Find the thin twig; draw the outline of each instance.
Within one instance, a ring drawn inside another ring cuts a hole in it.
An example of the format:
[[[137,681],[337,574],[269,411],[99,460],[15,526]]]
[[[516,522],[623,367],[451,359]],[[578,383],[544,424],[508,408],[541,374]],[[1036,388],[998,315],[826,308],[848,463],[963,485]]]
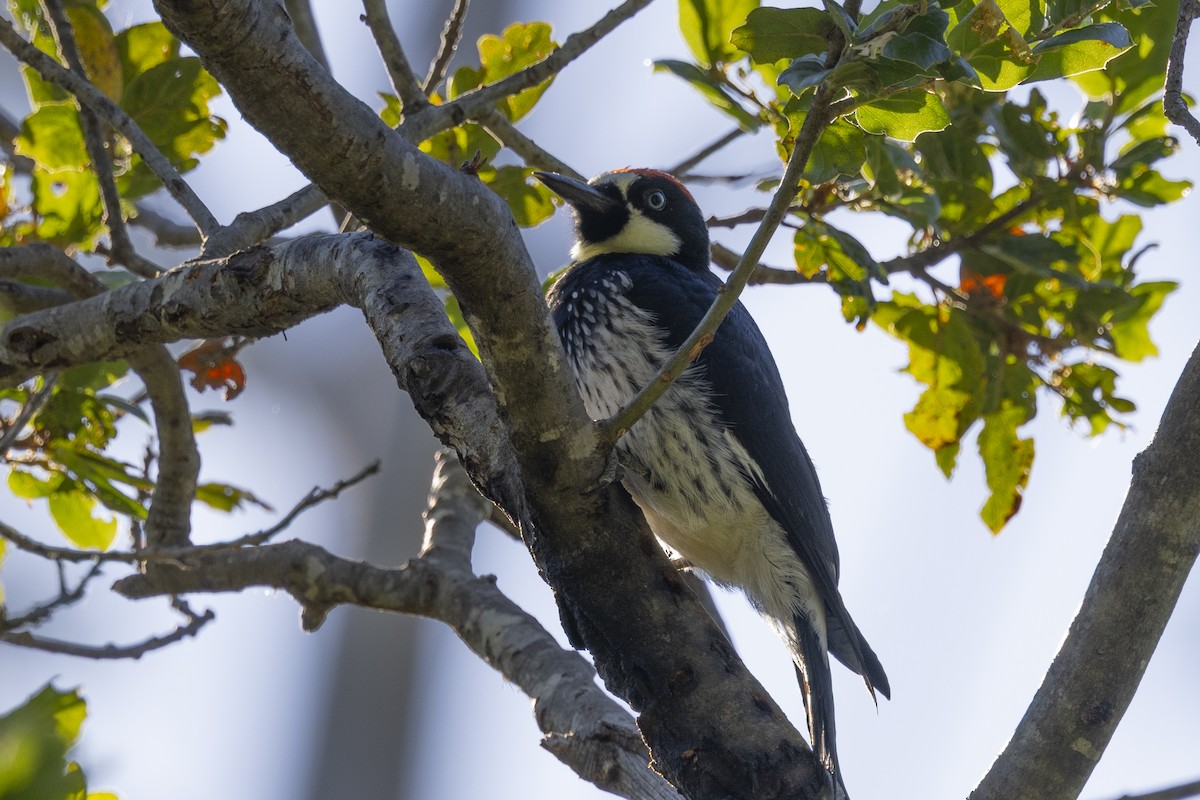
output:
[[[48,560],[71,562],[164,563],[181,565],[189,558],[216,552],[235,550],[264,543],[285,529],[302,513],[327,500],[334,499],[343,491],[379,472],[381,464],[377,461],[370,464],[352,477],[339,481],[327,489],[315,487],[274,525],[269,528],[228,541],[211,544],[180,547],[161,547],[130,551],[88,551],[47,545],[23,534],[0,521],[0,537],[12,542],[17,548]]]
[[[44,376],[44,385],[27,400],[0,439],[0,458],[6,457],[8,451],[30,419],[36,415],[50,398],[53,393],[58,377],[58,371],[49,371]]]
[[[88,80],[69,71],[21,37],[10,21],[0,19],[0,41],[17,59],[33,68],[42,78],[74,95],[81,103],[95,111],[129,141],[133,148],[162,183],[168,192],[184,209],[196,224],[201,233],[206,235],[219,226],[216,219],[161,151],[155,146],[132,118]]]
[[[58,596],[33,608],[18,617],[0,617],[0,632],[15,632],[20,629],[39,625],[57,611],[74,604],[83,598],[86,588],[90,581],[99,575],[102,568],[100,563],[96,562],[72,589],[66,586],[66,578],[62,571],[60,561],[60,592]]]
[[[781,268],[759,263],[751,275],[748,285],[762,285],[766,284],[785,285],[828,283],[827,277],[823,272],[809,278],[795,269]],[[731,272],[736,269],[744,256],[718,243],[712,243],[711,248],[712,261],[719,267]]]
[[[724,288],[699,324],[652,380],[614,416],[602,423],[604,438],[613,443],[626,433],[670,387],[684,370],[712,340],[719,325],[734,306],[757,266],[763,252],[788,211],[795,196],[807,162],[818,137],[831,118],[828,113],[830,92],[823,85],[815,95],[811,107],[799,132],[781,182],[763,219]]]
[[[665,170],[681,179],[687,177],[690,170],[712,155],[747,133],[748,132],[738,126],[684,160]]]
[[[1167,67],[1163,103],[1165,115],[1173,122],[1185,128],[1199,144],[1200,142],[1200,122],[1190,111],[1183,95],[1183,80],[1186,46],[1193,20],[1200,15],[1200,4],[1195,0],[1181,0]]]
[[[405,114],[411,114],[430,104],[411,66],[390,20],[385,0],[362,0],[364,11],[364,19],[374,38],[393,87]]]
[[[189,622],[162,636],[152,637],[140,643],[129,645],[110,644],[99,646],[86,645],[35,636],[27,631],[17,632],[0,632],[0,642],[42,651],[99,660],[138,659],[150,652],[167,646],[188,637],[195,636],[203,626],[216,617],[210,609],[198,615],[189,611],[184,615],[189,618]]]
[[[586,178],[521,132],[507,118],[504,113],[493,107],[477,117],[478,121],[503,144],[521,157],[528,166],[557,173],[581,180]]]
[[[1124,795],[1116,800],[1185,800],[1189,798],[1200,796],[1200,780],[1193,781],[1136,795]]]
[[[476,88],[443,105],[427,107],[417,114],[407,117],[398,130],[411,141],[423,140],[434,133],[478,115],[501,100],[538,85],[558,74],[564,67],[581,56],[618,26],[649,5],[654,0],[626,0],[621,5],[607,13],[592,26],[572,34],[557,48],[540,61],[499,81]]]
[[[136,252],[128,233],[121,208],[120,197],[105,141],[107,137],[104,127],[95,111],[81,103],[77,98],[75,102],[78,110],[85,147],[98,183],[104,222],[109,231],[111,246],[106,255],[110,264],[120,264],[141,277],[152,278],[161,273],[159,267]],[[86,79],[87,74],[78,50],[73,28],[60,0],[42,0],[61,55],[70,70]]]
[[[438,51],[430,66],[428,73],[422,85],[423,92],[428,96],[434,92],[444,79],[447,68],[460,42],[469,5],[469,0],[455,0],[455,4],[447,21],[442,33]]]

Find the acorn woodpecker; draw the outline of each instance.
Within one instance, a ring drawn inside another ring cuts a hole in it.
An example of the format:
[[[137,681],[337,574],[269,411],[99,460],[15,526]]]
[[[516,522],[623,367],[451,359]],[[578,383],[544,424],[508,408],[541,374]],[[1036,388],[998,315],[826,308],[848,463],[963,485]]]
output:
[[[839,558],[829,514],[813,465],[792,424],[782,380],[766,342],[747,310],[738,302],[699,357],[615,447],[623,483],[645,515],[651,529],[682,563],[703,572],[719,585],[741,588],[789,647],[803,694],[811,743],[819,760],[845,792],[837,761],[829,653],[865,679],[869,691],[890,697],[889,683],[880,662],[849,615],[838,589]],[[710,270],[709,237],[703,215],[688,190],[670,174],[650,169],[624,169],[603,174],[588,183],[546,172],[534,175],[573,207],[576,235],[571,264],[551,289],[547,300],[588,413],[597,420],[612,416],[651,379],[696,326],[724,285]]]

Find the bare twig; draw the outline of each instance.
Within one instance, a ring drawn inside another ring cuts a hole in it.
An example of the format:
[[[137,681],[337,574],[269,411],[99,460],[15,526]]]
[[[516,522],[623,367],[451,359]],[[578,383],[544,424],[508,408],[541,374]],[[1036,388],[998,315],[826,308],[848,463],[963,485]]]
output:
[[[508,119],[504,113],[495,108],[491,108],[478,116],[478,120],[490,132],[507,147],[514,151],[528,166],[569,176],[581,180],[586,178],[521,132]]]
[[[454,6],[443,30],[437,54],[431,63],[427,74],[422,86],[423,91],[427,96],[433,93],[444,79],[446,71],[461,39],[462,33],[469,4],[469,0],[455,0]]]
[[[1161,789],[1134,795],[1124,795],[1115,800],[1186,800],[1190,798],[1200,796],[1200,780],[1197,780]]]
[[[49,371],[44,376],[44,384],[42,388],[29,397],[0,439],[0,458],[6,457],[9,449],[17,439],[27,423],[36,415],[50,398],[53,393],[59,374],[55,371]]]
[[[174,199],[181,205],[204,235],[218,227],[216,219],[191,188],[180,176],[163,153],[155,146],[132,118],[106,96],[85,77],[77,75],[66,69],[21,37],[9,21],[0,19],[0,42],[19,60],[33,68],[45,80],[64,89],[77,98],[81,104],[92,109],[126,138]]]
[[[1183,96],[1183,78],[1186,47],[1193,20],[1200,15],[1200,4],[1195,0],[1180,0],[1177,22],[1171,46],[1166,75],[1163,103],[1165,115],[1173,122],[1185,128],[1196,141],[1200,144],[1200,121],[1191,113]]]
[[[828,113],[830,94],[823,85],[817,92],[797,138],[780,184],[765,215],[737,266],[731,274],[724,288],[699,324],[652,380],[616,414],[602,424],[607,441],[614,442],[626,433],[667,390],[683,371],[711,341],[719,325],[732,308],[757,267],[759,260],[769,241],[788,212],[815,142],[831,118]]]
[[[130,551],[88,551],[47,545],[23,534],[0,521],[0,537],[12,542],[17,548],[48,560],[63,562],[112,562],[132,564],[147,563],[159,563],[183,565],[193,558],[263,544],[287,528],[304,512],[328,500],[335,499],[345,490],[378,473],[381,464],[377,461],[370,464],[352,477],[339,481],[327,489],[315,487],[272,527],[231,540],[212,544],[181,546],[162,546]]]
[[[151,637],[139,643],[128,645],[109,644],[100,646],[86,645],[35,636],[27,631],[13,632],[0,632],[0,641],[13,645],[47,652],[100,660],[137,659],[150,652],[167,646],[188,637],[196,635],[203,626],[216,617],[210,609],[198,615],[189,610],[181,611],[189,621],[166,635]],[[187,606],[176,606],[183,610]]]
[[[315,487],[303,498],[294,505],[275,525],[255,533],[247,535],[223,544],[207,546],[208,549],[225,549],[243,547],[265,543],[290,526],[298,516],[311,508],[328,500],[335,499],[345,490],[354,486],[379,472],[381,464],[377,459],[351,477],[337,481],[334,485],[328,488]]]
[[[739,138],[747,132],[738,126],[717,139],[694,154],[666,170],[681,180],[689,177],[690,170],[709,157]]]
[[[385,0],[362,0],[364,11],[364,19],[374,38],[394,89],[400,101],[402,110],[407,116],[430,104],[406,56],[389,17]]]
[[[431,106],[406,119],[400,130],[411,141],[423,140],[434,132],[453,126],[478,115],[501,100],[537,85],[559,73],[565,66],[578,58],[617,27],[650,4],[654,0],[626,0],[619,6],[611,10],[590,27],[570,35],[561,45],[536,64],[492,84],[485,85],[464,94],[452,101],[439,106]]]
[[[16,632],[24,628],[35,626],[45,621],[56,612],[81,600],[90,581],[99,575],[102,568],[100,563],[95,563],[73,588],[68,586],[65,574],[60,561],[59,568],[60,592],[58,596],[33,608],[17,617],[0,616],[0,632],[7,633]]]
[[[107,135],[97,113],[76,98],[76,102],[86,150],[98,183],[104,222],[109,230],[111,245],[107,255],[110,264],[122,264],[141,277],[156,277],[160,271],[157,265],[137,253],[129,237],[121,208],[121,203],[105,141]],[[87,75],[79,53],[73,29],[61,0],[42,0],[61,54],[69,69],[86,80]]]
[[[759,263],[751,274],[748,284],[753,285],[773,284],[786,285],[821,283],[829,282],[823,273],[809,278],[795,269],[786,269]],[[743,256],[719,243],[712,243],[711,248],[712,263],[728,271],[736,269]]]

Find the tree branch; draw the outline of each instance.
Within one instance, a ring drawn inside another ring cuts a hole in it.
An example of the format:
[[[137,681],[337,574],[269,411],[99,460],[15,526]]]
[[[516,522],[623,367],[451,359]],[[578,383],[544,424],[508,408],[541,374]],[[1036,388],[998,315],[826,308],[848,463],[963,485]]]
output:
[[[387,128],[373,112],[317,69],[272,5],[255,0],[155,0],[167,26],[196,51],[245,116],[318,185],[376,231],[431,258],[459,300],[479,347],[503,421],[494,438],[510,442],[519,468],[519,502],[500,504],[521,522],[523,538],[556,593],[571,642],[588,647],[606,684],[639,712],[638,723],[663,774],[693,798],[815,797],[825,785],[825,775],[796,730],[742,665],[653,540],[636,506],[618,486],[593,491],[606,466],[605,453],[582,405],[546,311],[536,275],[507,207],[478,181],[433,161],[405,139],[441,117],[441,105],[405,119],[403,136]],[[586,50],[578,39],[569,39],[559,53]],[[558,69],[566,61],[551,54],[540,69]],[[467,472],[486,486],[487,476],[466,460]],[[621,6],[627,15],[649,0]],[[505,84],[500,93],[521,88]],[[609,14],[610,28],[621,20]]]
[[[446,71],[460,41],[470,0],[455,0],[453,8],[442,33],[438,51],[431,63],[422,87],[425,94],[430,95],[437,89],[444,79]]]
[[[405,115],[413,113],[430,104],[403,50],[389,17],[385,0],[362,0],[365,14],[364,18],[374,38],[393,87],[400,101],[402,110]]]
[[[1183,96],[1183,77],[1186,47],[1193,20],[1200,15],[1200,4],[1195,0],[1180,0],[1176,28],[1173,36],[1167,68],[1163,101],[1164,111],[1167,118],[1176,124],[1184,127],[1195,140],[1200,144],[1200,121],[1191,113]]]
[[[406,120],[406,136],[415,141],[421,141],[438,131],[457,125],[493,107],[501,100],[533,87],[554,76],[570,63],[578,58],[617,27],[650,4],[654,0],[626,0],[588,28],[572,34],[557,48],[540,61],[495,83],[485,85],[464,94],[452,101],[438,106],[432,106]]]
[[[1134,461],[1133,479],[1128,496],[1069,633],[1011,741],[971,796],[971,800],[997,800],[1019,796],[1026,800],[1077,797],[1107,745],[1136,690],[1200,550],[1200,484],[1195,479],[1200,467],[1200,346],[1193,353],[1170,398],[1153,441]]]
[[[180,603],[175,606],[189,621],[165,635],[152,637],[136,644],[126,645],[109,644],[100,646],[87,645],[36,636],[27,631],[9,632],[0,631],[0,642],[36,650],[99,660],[138,659],[150,652],[165,647],[188,637],[195,636],[203,626],[216,617],[210,609],[199,615],[192,612]]]

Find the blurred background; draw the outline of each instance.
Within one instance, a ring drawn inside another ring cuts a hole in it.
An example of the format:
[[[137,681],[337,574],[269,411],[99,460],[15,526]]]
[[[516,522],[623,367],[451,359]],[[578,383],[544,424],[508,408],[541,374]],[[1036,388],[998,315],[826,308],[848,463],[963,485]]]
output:
[[[895,699],[875,708],[856,676],[835,667],[840,748],[848,786],[855,797],[965,797],[1007,741],[1064,636],[1124,499],[1133,457],[1147,445],[1183,364],[1200,339],[1197,204],[1192,197],[1147,217],[1142,241],[1161,244],[1138,263],[1143,279],[1182,280],[1151,328],[1161,357],[1122,368],[1124,393],[1140,406],[1131,429],[1091,440],[1061,424],[1046,397],[1029,432],[1037,438],[1037,458],[1021,512],[1001,535],[992,537],[977,515],[986,493],[979,462],[969,453],[952,482],[943,481],[930,455],[902,426],[918,387],[897,370],[906,363],[905,346],[871,326],[861,333],[843,323],[835,296],[823,286],[749,289],[744,298],[772,346],[791,396],[793,418],[820,471],[842,550],[842,594],[891,676]],[[90,712],[77,753],[94,790],[114,790],[122,800],[199,800],[203,798],[589,798],[605,796],[541,750],[529,702],[437,623],[340,607],[315,635],[300,632],[297,606],[287,595],[251,591],[193,599],[219,617],[196,637],[131,662],[99,663],[0,646],[0,711],[11,708],[52,678],[60,688],[80,686]],[[236,425],[202,434],[203,478],[245,486],[283,512],[315,485],[327,486],[382,458],[383,474],[301,517],[284,536],[311,540],[343,556],[394,566],[417,552],[435,441],[394,382],[358,312],[341,309],[245,351],[248,388],[230,405],[213,393],[193,396],[194,408],[230,410]],[[728,131],[730,124],[675,78],[651,74],[650,59],[685,56],[673,0],[658,0],[560,76],[521,129],[585,175],[627,165],[668,167]],[[1087,798],[1110,798],[1200,777],[1200,584],[1193,575],[1128,713],[1084,793]],[[221,220],[275,201],[306,182],[222,97],[215,110],[230,122],[230,135],[188,178]],[[128,603],[102,590],[120,571],[113,567],[85,602],[43,632],[54,637],[98,643],[139,641],[174,624],[163,602]],[[356,3],[313,0],[334,76],[373,108],[390,88]],[[802,730],[804,713],[786,652],[739,595],[716,595],[740,654]],[[552,599],[521,546],[488,527],[479,535],[474,564],[563,641]],[[606,12],[608,3],[494,0],[473,5],[460,58],[474,59],[474,39],[518,20],[547,19],[558,42]],[[388,4],[411,61],[422,74],[452,3],[408,0]],[[53,572],[11,549],[1,577],[13,608],[54,592]],[[779,167],[769,136],[742,139],[702,166],[705,173],[769,172]],[[223,540],[270,525],[275,515],[255,511],[226,516],[196,510],[195,540]],[[537,262],[546,273],[566,263],[570,221],[562,214],[525,235]],[[900,253],[903,233],[882,220],[838,219],[881,259]],[[743,186],[696,186],[697,199],[709,214],[731,214],[764,201]],[[0,518],[22,531],[60,542],[45,513],[1,493]],[[0,102],[12,117],[28,108],[15,64],[0,56]],[[116,28],[152,18],[149,2],[113,0],[107,10]],[[1200,178],[1198,147],[1186,140],[1168,176]],[[139,458],[147,435],[132,421],[120,436],[128,458]],[[781,238],[763,260],[789,264],[791,240]],[[1081,100],[1065,85],[1050,95],[1069,114]],[[187,252],[143,250],[165,267],[188,256]],[[296,231],[331,229],[333,216],[323,211]],[[749,236],[719,232],[716,239],[736,248]]]

